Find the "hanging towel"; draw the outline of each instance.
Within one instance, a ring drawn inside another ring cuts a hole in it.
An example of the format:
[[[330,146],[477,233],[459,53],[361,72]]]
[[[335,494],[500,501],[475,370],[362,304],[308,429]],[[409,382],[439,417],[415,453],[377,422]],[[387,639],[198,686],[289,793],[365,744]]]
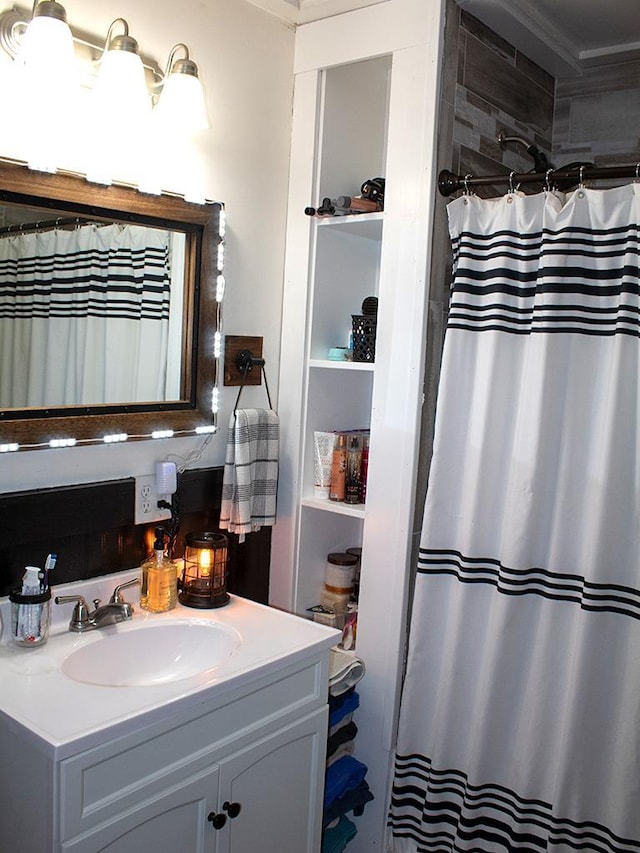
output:
[[[363,677],[365,673],[365,666],[363,661],[352,652],[334,646],[330,651],[329,676],[329,691],[332,696],[338,696],[357,684]]]
[[[226,456],[223,479],[220,528],[239,535],[239,541],[243,542],[246,534],[274,524],[276,519],[276,497],[278,478],[279,452],[279,418],[275,410],[259,409],[236,409],[229,422]]]

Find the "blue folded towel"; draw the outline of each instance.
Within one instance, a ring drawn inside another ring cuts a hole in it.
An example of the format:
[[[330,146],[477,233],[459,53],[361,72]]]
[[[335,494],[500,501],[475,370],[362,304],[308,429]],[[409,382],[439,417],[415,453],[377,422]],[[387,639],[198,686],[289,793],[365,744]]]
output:
[[[359,694],[353,689],[337,697],[330,697],[329,704],[330,711],[329,720],[329,729],[334,726],[345,716],[354,712],[359,706]]]
[[[323,816],[323,827],[326,828],[340,816],[352,811],[355,816],[363,815],[365,804],[374,799],[367,782],[363,780],[357,788],[348,792],[342,797],[336,798],[325,810]]]
[[[327,769],[325,777],[324,805],[325,809],[337,798],[342,797],[345,793],[358,787],[364,779],[368,768],[352,756],[348,755],[331,764]]]

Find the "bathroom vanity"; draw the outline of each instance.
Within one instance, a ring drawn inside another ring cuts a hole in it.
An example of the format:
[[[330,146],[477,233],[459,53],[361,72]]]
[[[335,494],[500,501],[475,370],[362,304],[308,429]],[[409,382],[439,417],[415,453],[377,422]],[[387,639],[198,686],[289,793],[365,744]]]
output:
[[[15,853],[98,853],[138,853],[148,850],[158,853],[283,853],[317,853],[320,848],[323,783],[327,728],[328,649],[338,640],[337,631],[234,596],[229,606],[208,612],[180,607],[166,614],[147,614],[137,609],[131,621],[75,637],[66,630],[70,608],[55,607],[50,641],[40,649],[26,650],[0,645],[0,738],[1,782],[0,850]],[[211,646],[211,665],[189,649]],[[178,649],[165,669],[152,663]],[[88,599],[95,594],[84,584],[72,585]],[[128,575],[106,578],[109,589]]]

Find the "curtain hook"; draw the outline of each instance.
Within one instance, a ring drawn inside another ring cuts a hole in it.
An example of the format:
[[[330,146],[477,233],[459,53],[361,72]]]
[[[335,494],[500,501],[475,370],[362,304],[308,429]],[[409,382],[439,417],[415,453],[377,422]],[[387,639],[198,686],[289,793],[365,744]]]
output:
[[[640,162],[638,162],[637,164],[636,162],[635,173],[635,181],[637,184],[640,180]]]
[[[585,167],[584,164],[579,167],[579,186],[582,190],[583,189],[585,188],[583,175]]]
[[[512,170],[509,175],[509,192],[510,194],[514,194],[516,190],[515,190],[513,182],[514,175],[516,174],[515,170]]]
[[[546,171],[545,178],[545,188],[547,192],[550,192],[552,189],[550,182],[550,177],[553,172],[553,168],[551,168]]]
[[[469,189],[468,182],[473,176],[470,172],[463,177],[464,191],[465,195],[469,196],[471,193]]]

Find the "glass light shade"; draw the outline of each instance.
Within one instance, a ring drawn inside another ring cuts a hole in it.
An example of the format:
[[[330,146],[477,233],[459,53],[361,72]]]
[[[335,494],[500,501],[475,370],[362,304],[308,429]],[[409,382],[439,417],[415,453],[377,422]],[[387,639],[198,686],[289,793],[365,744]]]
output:
[[[227,552],[228,544],[226,536],[219,533],[204,532],[186,534],[185,542],[184,566],[180,585],[179,601],[184,605],[197,608],[217,608],[229,602],[230,598],[226,590],[227,566]]]
[[[36,15],[27,26],[20,51],[16,59],[15,78],[19,104],[17,119],[20,123],[22,140],[20,156],[28,162],[29,167],[40,171],[55,172],[61,162],[65,149],[65,133],[72,123],[77,100],[78,80],[76,60],[71,32],[65,21],[45,14]]]
[[[143,64],[138,54],[127,50],[108,50],[103,57],[93,93],[95,106],[99,109],[104,120],[113,118],[124,119],[137,118],[140,112],[147,114],[150,109],[150,99],[146,84]]]
[[[56,78],[75,76],[75,54],[72,35],[68,24],[61,19],[40,14],[31,20],[24,34],[19,54],[16,61],[23,64],[29,71],[38,75],[40,84],[44,86],[49,84],[51,74]]]
[[[165,79],[160,97],[154,111],[159,122],[167,128],[187,134],[191,134],[209,128],[203,88],[198,77],[191,74],[174,72]]]
[[[103,58],[97,80],[91,95],[91,105],[88,126],[90,134],[86,147],[88,160],[85,168],[87,179],[96,183],[109,184],[116,178],[135,182],[148,135],[151,103],[145,80],[144,68],[138,54],[122,50],[108,50]]]

